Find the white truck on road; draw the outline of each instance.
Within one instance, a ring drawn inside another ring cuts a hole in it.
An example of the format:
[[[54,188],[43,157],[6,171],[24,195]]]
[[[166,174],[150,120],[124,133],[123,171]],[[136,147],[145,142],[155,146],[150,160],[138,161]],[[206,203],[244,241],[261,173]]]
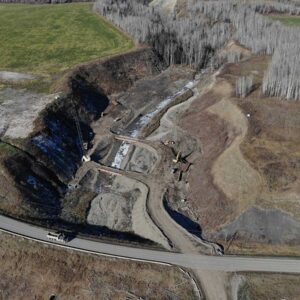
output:
[[[48,239],[53,241],[66,243],[67,241],[65,234],[64,234],[60,232],[48,232],[47,237]]]

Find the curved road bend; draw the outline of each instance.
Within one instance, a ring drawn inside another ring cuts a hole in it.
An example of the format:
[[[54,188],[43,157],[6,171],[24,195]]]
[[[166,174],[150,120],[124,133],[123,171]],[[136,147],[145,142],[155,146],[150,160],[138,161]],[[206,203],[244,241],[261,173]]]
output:
[[[235,257],[223,256],[208,256],[193,254],[183,254],[153,250],[141,249],[132,247],[115,245],[94,241],[76,238],[64,245],[74,250],[91,252],[102,255],[107,255],[130,259],[156,263],[164,263],[176,265],[193,269],[216,271],[246,271],[269,272],[300,273],[300,259],[278,258]],[[0,216],[0,230],[5,231],[9,231],[10,233],[20,235],[26,238],[49,242],[46,237],[47,230],[43,228],[33,226],[4,216]],[[57,245],[55,242],[51,244]]]

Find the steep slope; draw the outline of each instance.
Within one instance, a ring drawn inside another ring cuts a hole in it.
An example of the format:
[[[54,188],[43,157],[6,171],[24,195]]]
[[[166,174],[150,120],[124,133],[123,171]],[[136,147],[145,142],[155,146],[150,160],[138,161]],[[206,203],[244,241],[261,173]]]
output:
[[[67,185],[74,175],[81,162],[82,152],[74,119],[74,107],[80,124],[84,141],[89,143],[93,137],[93,133],[90,127],[91,122],[97,120],[109,104],[109,95],[127,90],[137,80],[147,75],[155,73],[163,67],[159,60],[150,49],[141,49],[125,55],[120,55],[113,58],[83,65],[77,68],[68,75],[60,86],[60,96],[52,96],[46,101],[41,101],[39,109],[35,110],[31,117],[32,124],[26,124],[33,130],[22,131],[22,122],[15,121],[25,118],[24,112],[32,108],[30,99],[24,98],[23,109],[15,110],[16,105],[6,105],[5,99],[0,108],[7,117],[1,120],[0,167],[0,209],[2,213],[21,218],[58,220],[61,212],[62,202],[67,190]],[[19,130],[8,130],[17,124]]]

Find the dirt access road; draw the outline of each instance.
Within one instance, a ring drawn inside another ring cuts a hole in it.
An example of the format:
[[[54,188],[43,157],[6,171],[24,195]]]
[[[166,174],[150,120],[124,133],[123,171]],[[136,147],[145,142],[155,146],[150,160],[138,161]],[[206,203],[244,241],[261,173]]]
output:
[[[166,210],[164,206],[164,197],[166,197],[168,191],[168,187],[174,184],[174,175],[171,171],[173,167],[173,162],[174,154],[171,148],[162,144],[159,137],[156,141],[140,139],[132,139],[132,137],[120,136],[119,139],[126,140],[125,142],[137,145],[155,153],[157,160],[155,167],[150,174],[145,174],[121,170],[101,165],[93,162],[83,166],[76,175],[79,179],[91,168],[114,175],[120,175],[142,183],[148,188],[147,200],[145,204],[145,208],[150,220],[145,225],[152,229],[153,238],[161,244],[167,249],[171,247],[175,250],[185,254],[196,255],[200,253],[209,254],[220,254],[222,250],[218,245],[203,240],[199,237],[190,233],[175,221]],[[222,273],[202,271],[198,269],[194,271],[196,276],[203,286],[204,292],[208,299],[227,299],[226,285],[227,275]],[[197,88],[193,87],[193,94],[195,95],[188,99],[188,104],[191,104],[194,100],[199,99],[200,94]],[[161,234],[158,239],[157,229]],[[153,223],[158,228],[154,230]]]
[[[101,167],[100,170],[129,177],[135,179],[144,183],[149,189],[147,205],[147,210],[152,220],[168,240],[174,249],[182,253],[189,254],[197,254],[201,253],[210,254],[216,254],[221,253],[221,248],[216,244],[205,241],[198,237],[190,233],[176,222],[165,209],[163,199],[167,191],[167,187],[171,185],[174,179],[174,175],[169,171],[172,170],[172,162],[174,155],[170,148],[163,145],[160,141],[161,135],[155,141],[149,140],[145,141],[139,140],[139,144],[149,149],[149,145],[156,150],[156,155],[159,161],[153,171],[148,176],[134,172],[116,170],[109,168]],[[223,273],[210,272],[198,270],[193,271],[203,286],[204,292],[209,299],[227,299],[226,285],[227,275]],[[189,104],[200,97],[197,88],[193,88],[194,96],[188,100]],[[131,142],[131,138],[127,138],[127,142]]]
[[[166,191],[166,186],[171,185],[174,176],[169,172],[172,168],[172,159],[175,154],[167,155],[166,149],[160,153],[165,157],[160,159],[164,164],[159,164],[157,168],[153,171],[152,175],[151,183],[148,183],[150,188],[148,207],[150,215],[159,228],[161,229],[171,242],[174,247],[182,253],[186,253],[196,254],[200,253],[213,254],[221,254],[221,248],[216,244],[205,241],[196,236],[191,234],[181,226],[174,220],[171,217],[166,210],[163,203],[163,196]],[[228,297],[226,287],[228,280],[227,274],[223,272],[205,271],[193,268],[193,272],[200,282],[201,288],[208,299],[227,299]],[[163,116],[161,126],[163,128],[158,128],[150,140],[159,140],[167,134],[163,129],[165,126],[167,129],[169,124],[173,121]],[[197,88],[193,88],[194,96],[183,103],[173,107],[168,111],[176,110],[176,107],[182,107],[184,108],[200,97],[206,90],[199,92]],[[212,84],[206,88],[211,88]],[[216,80],[214,76],[212,81]],[[165,185],[161,185],[163,181]]]
[[[131,138],[121,137],[128,143],[136,144],[137,146],[146,148],[150,151],[155,152],[158,161],[150,174],[144,174],[136,172],[115,169],[110,167],[102,166],[98,164],[94,164],[93,168],[95,168],[99,171],[106,172],[111,174],[123,176],[143,183],[148,188],[148,192],[145,210],[154,224],[161,233],[172,247],[176,250],[191,257],[200,253],[211,254],[215,254],[218,250],[215,244],[204,241],[192,234],[175,222],[166,210],[163,200],[170,185],[174,184],[174,176],[171,171],[173,166],[172,161],[175,155],[170,148],[161,143],[161,139],[166,137],[160,127],[148,141],[143,138],[135,141]],[[193,268],[196,276],[201,283],[203,291],[208,299],[228,299],[228,275],[223,268],[221,272],[217,272],[212,267],[209,271],[199,268]],[[176,110],[177,106],[187,107],[201,96],[206,90],[193,87],[194,96],[183,103],[172,107],[169,111]],[[160,126],[164,126],[166,122],[162,121]],[[212,85],[211,83],[206,89],[210,89]],[[171,123],[171,120],[166,119],[167,123]],[[165,115],[160,117],[164,120]],[[168,249],[163,242],[161,243]]]

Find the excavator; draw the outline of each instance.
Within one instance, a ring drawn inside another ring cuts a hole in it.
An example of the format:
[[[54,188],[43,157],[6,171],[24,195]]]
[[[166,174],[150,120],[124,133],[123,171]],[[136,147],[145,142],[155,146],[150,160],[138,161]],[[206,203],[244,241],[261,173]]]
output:
[[[173,158],[173,163],[175,163],[175,164],[179,162],[181,158],[181,152],[180,150],[177,154],[176,158],[174,160]]]
[[[73,117],[75,122],[78,135],[80,145],[82,156],[82,162],[87,162],[91,161],[91,160],[90,156],[86,154],[86,151],[88,147],[87,143],[84,143],[82,133],[80,126],[79,118],[77,112],[76,107],[73,101],[72,100],[73,108]]]
[[[174,145],[175,143],[175,141],[171,140],[166,140],[162,143],[167,146],[168,145]]]

